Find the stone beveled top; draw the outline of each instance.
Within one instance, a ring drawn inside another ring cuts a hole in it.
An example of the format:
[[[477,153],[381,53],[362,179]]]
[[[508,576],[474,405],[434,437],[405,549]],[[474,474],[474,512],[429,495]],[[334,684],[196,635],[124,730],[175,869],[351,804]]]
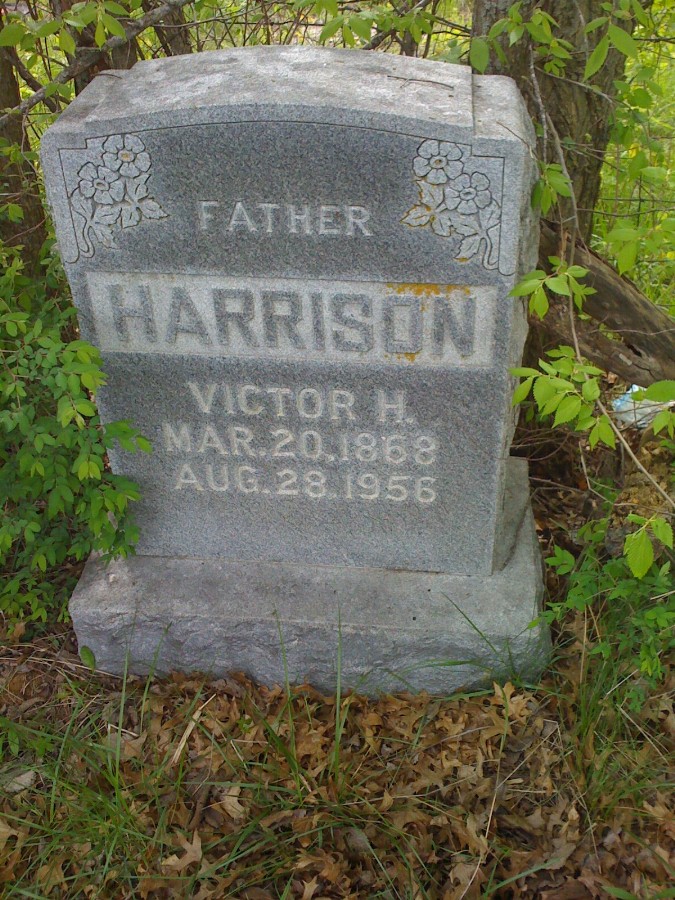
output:
[[[76,131],[94,134],[116,130],[182,126],[207,123],[259,120],[301,121],[343,124],[405,132],[426,122],[437,137],[450,130],[457,139],[471,140],[472,135],[509,142],[522,140],[524,126],[523,105],[513,80],[492,75],[489,91],[476,93],[481,78],[473,76],[469,67],[381,53],[297,46],[269,46],[239,48],[137,62],[132,69],[101,72],[48,131],[45,141],[59,143],[58,134]],[[473,110],[478,96],[481,110]]]

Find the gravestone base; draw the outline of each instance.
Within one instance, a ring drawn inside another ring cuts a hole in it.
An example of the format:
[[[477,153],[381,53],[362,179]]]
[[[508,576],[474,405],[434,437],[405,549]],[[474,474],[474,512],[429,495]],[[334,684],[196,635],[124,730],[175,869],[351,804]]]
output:
[[[340,676],[341,689],[371,694],[409,690],[446,693],[516,676],[535,677],[548,661],[549,637],[546,626],[528,627],[539,612],[543,589],[540,558],[529,502],[509,502],[517,517],[504,522],[505,540],[515,531],[514,552],[504,568],[493,575],[469,576],[391,570],[208,559],[139,556],[105,565],[92,556],[71,600],[70,609],[78,640],[93,651],[99,670],[138,673],[199,670],[215,677],[241,670],[261,683],[308,683],[325,692],[335,691]],[[519,477],[511,490],[523,497],[527,493],[526,465],[512,467]]]

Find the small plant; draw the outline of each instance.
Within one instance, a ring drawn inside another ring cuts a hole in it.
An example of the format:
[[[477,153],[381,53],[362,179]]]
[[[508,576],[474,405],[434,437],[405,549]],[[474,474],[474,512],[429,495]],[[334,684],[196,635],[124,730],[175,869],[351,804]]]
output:
[[[102,429],[93,399],[98,388],[105,383],[99,352],[92,345],[76,338],[73,325],[74,309],[61,297],[62,278],[53,257],[45,257],[45,276],[31,279],[23,275],[19,253],[13,250],[0,248],[0,348],[3,364],[0,374],[0,493],[4,514],[0,528],[0,610],[6,617],[45,621],[49,609],[60,613],[72,579],[66,563],[84,560],[94,549],[110,555],[130,553],[138,533],[128,513],[130,502],[139,498],[138,488],[129,480],[106,471],[106,451],[116,441],[126,450],[151,450],[148,441],[126,422],[115,422]]]
[[[589,443],[592,448],[601,442],[613,448],[615,444],[615,435],[607,413],[596,411],[596,404],[601,392],[599,379],[603,371],[594,366],[580,362],[576,358],[573,348],[562,346],[548,353],[551,361],[539,360],[540,369],[521,367],[510,370],[523,379],[514,393],[513,404],[522,403],[532,393],[541,419],[553,416],[553,427],[570,424],[579,432],[589,431]]]
[[[572,611],[600,610],[606,603],[605,615],[596,619],[602,632],[589,651],[608,659],[626,660],[648,680],[656,682],[664,676],[663,660],[674,648],[675,602],[670,562],[655,564],[652,542],[648,530],[665,545],[672,548],[672,531],[666,521],[656,517],[646,520],[636,516],[628,516],[631,521],[641,520],[641,529],[626,536],[625,556],[609,559],[604,546],[609,520],[605,518],[587,523],[579,529],[577,539],[583,548],[577,560],[570,551],[558,546],[546,561],[560,576],[568,576],[568,584],[564,600],[550,605],[541,618],[547,622],[560,621]],[[609,628],[609,621],[621,623],[621,627]]]

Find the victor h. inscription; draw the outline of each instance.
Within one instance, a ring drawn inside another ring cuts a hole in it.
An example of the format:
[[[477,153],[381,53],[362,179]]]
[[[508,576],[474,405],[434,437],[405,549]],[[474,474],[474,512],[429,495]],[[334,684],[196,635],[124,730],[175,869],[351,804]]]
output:
[[[434,366],[485,366],[490,364],[494,330],[496,292],[495,288],[446,285],[224,277],[90,272],[87,276],[98,340],[109,351],[145,352],[281,359],[417,363]]]
[[[175,465],[169,464],[171,488],[176,491],[229,493],[244,497],[262,494],[288,502],[295,500],[361,502],[432,504],[437,498],[435,466],[443,449],[433,428],[419,428],[405,391],[377,389],[359,392],[338,387],[310,386],[296,388],[275,384],[186,382],[186,408],[193,408],[190,421],[163,421],[160,448]]]

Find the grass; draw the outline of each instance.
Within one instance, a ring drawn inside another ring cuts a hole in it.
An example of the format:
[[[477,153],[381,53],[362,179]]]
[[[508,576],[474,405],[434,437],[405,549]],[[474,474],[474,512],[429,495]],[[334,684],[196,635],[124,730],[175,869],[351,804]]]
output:
[[[451,698],[404,695],[370,700],[356,695],[323,697],[310,688],[259,688],[240,677],[210,682],[197,676],[150,680],[95,676],[78,662],[69,635],[9,644],[2,659],[4,744],[0,772],[0,880],[6,897],[339,897],[442,898],[556,895],[582,878],[602,895],[610,888],[629,892],[608,896],[665,897],[673,876],[673,846],[665,726],[674,720],[672,682],[649,694],[638,712],[633,708],[637,674],[622,672],[616,660],[578,651],[581,641],[592,651],[593,624],[580,615],[566,624],[556,669],[537,690],[510,684]]]

